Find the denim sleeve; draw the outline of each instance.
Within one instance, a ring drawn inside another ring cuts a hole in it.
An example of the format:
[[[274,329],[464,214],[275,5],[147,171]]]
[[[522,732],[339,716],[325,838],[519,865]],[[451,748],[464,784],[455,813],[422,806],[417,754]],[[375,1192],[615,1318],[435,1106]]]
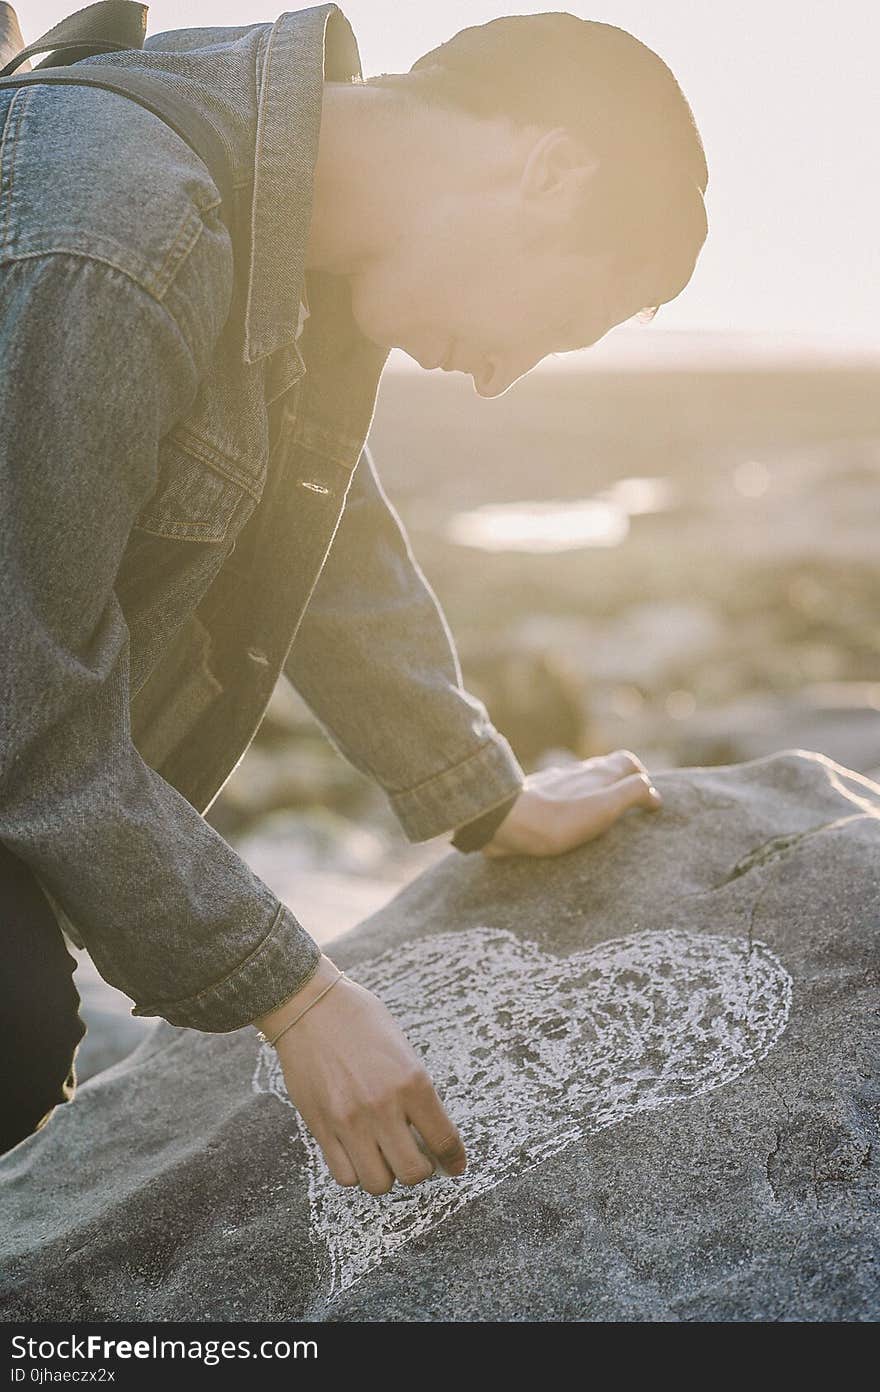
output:
[[[227,1031],[249,1023],[298,989],[315,972],[321,952],[299,923],[187,801],[142,760],[131,740],[129,704],[129,634],[113,585],[133,521],[156,486],[158,441],[191,407],[218,322],[209,313],[212,266],[195,258],[188,266],[179,303],[190,308],[176,315],[118,268],[85,255],[60,252],[20,258],[4,265],[0,309],[0,358],[3,364],[0,422],[0,562],[4,587],[0,616],[0,838],[37,876],[75,923],[102,976],[134,998],[137,1013],[208,1031]]]
[[[369,450],[364,450],[356,470],[336,536],[288,657],[285,671],[341,754],[383,788],[409,841],[422,841],[470,821],[508,799],[523,786],[524,773],[505,738],[494,728],[484,705],[464,689],[454,642],[439,602],[413,554],[406,532],[378,477]]]

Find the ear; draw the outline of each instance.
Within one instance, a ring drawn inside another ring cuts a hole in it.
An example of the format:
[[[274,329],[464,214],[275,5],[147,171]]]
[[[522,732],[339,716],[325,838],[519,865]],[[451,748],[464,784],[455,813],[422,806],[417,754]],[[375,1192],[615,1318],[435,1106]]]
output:
[[[522,171],[520,185],[522,197],[532,203],[542,203],[556,207],[580,201],[599,164],[598,160],[589,156],[563,127],[540,134],[531,147]]]

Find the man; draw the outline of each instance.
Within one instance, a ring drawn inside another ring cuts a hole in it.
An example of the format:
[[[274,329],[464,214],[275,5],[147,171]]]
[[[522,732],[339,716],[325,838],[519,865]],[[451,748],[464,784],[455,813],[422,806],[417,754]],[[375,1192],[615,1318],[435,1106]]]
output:
[[[13,981],[4,1006],[13,1018],[6,1145],[27,1134],[72,1089],[71,1058],[81,1034],[67,951],[45,901],[106,978],[133,996],[137,1013],[216,1033],[255,1023],[278,1048],[288,1089],[339,1183],[378,1193],[466,1163],[462,1141],[420,1061],[379,1000],[340,974],[296,920],[203,818],[255,732],[280,672],[285,671],[343,754],[383,787],[410,841],[459,828],[456,844],[489,856],[559,854],[602,832],[628,809],[660,804],[641,762],[627,751],[527,778],[481,704],[465,692],[448,628],[364,448],[387,350],[398,345],[424,366],[469,373],[480,395],[495,397],[549,353],[592,344],[616,324],[673,298],[688,281],[705,234],[706,163],[689,108],[666,65],[625,32],[562,14],[514,17],[465,31],[402,74],[363,82],[349,24],[329,3],[242,29],[179,30],[151,37],[142,50],[88,60],[150,70],[211,116],[235,167],[232,238],[220,218],[218,191],[200,160],[157,118],[115,93],[79,87],[0,90],[3,167],[0,208],[4,617],[0,820]]]

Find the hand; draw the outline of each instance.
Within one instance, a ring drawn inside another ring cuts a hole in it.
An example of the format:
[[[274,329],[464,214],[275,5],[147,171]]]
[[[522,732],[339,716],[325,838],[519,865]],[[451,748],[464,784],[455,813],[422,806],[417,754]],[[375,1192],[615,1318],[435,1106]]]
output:
[[[424,1066],[382,1002],[358,983],[344,977],[277,1041],[277,1050],[288,1094],[320,1147],[333,1177],[343,1186],[358,1185],[375,1196],[390,1191],[396,1177],[403,1185],[416,1185],[435,1174],[434,1155],[445,1172],[457,1176],[466,1168],[466,1156],[460,1135],[443,1108]],[[270,1039],[337,975],[337,968],[324,956],[317,971],[300,993],[255,1023]],[[430,1155],[421,1148],[410,1126],[415,1127]]]
[[[514,855],[556,856],[602,834],[630,808],[638,806],[655,812],[663,803],[642,762],[628,750],[618,750],[611,754],[541,771],[527,776],[523,790],[489,842],[480,849],[489,858]]]

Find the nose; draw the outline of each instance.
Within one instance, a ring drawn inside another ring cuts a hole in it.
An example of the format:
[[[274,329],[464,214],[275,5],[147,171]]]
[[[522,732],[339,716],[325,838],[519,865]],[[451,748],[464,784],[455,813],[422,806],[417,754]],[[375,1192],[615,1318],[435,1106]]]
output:
[[[490,398],[498,397],[508,390],[510,386],[534,367],[540,358],[524,359],[521,355],[518,359],[489,356],[483,360],[480,366],[473,374],[475,390],[481,397]]]

